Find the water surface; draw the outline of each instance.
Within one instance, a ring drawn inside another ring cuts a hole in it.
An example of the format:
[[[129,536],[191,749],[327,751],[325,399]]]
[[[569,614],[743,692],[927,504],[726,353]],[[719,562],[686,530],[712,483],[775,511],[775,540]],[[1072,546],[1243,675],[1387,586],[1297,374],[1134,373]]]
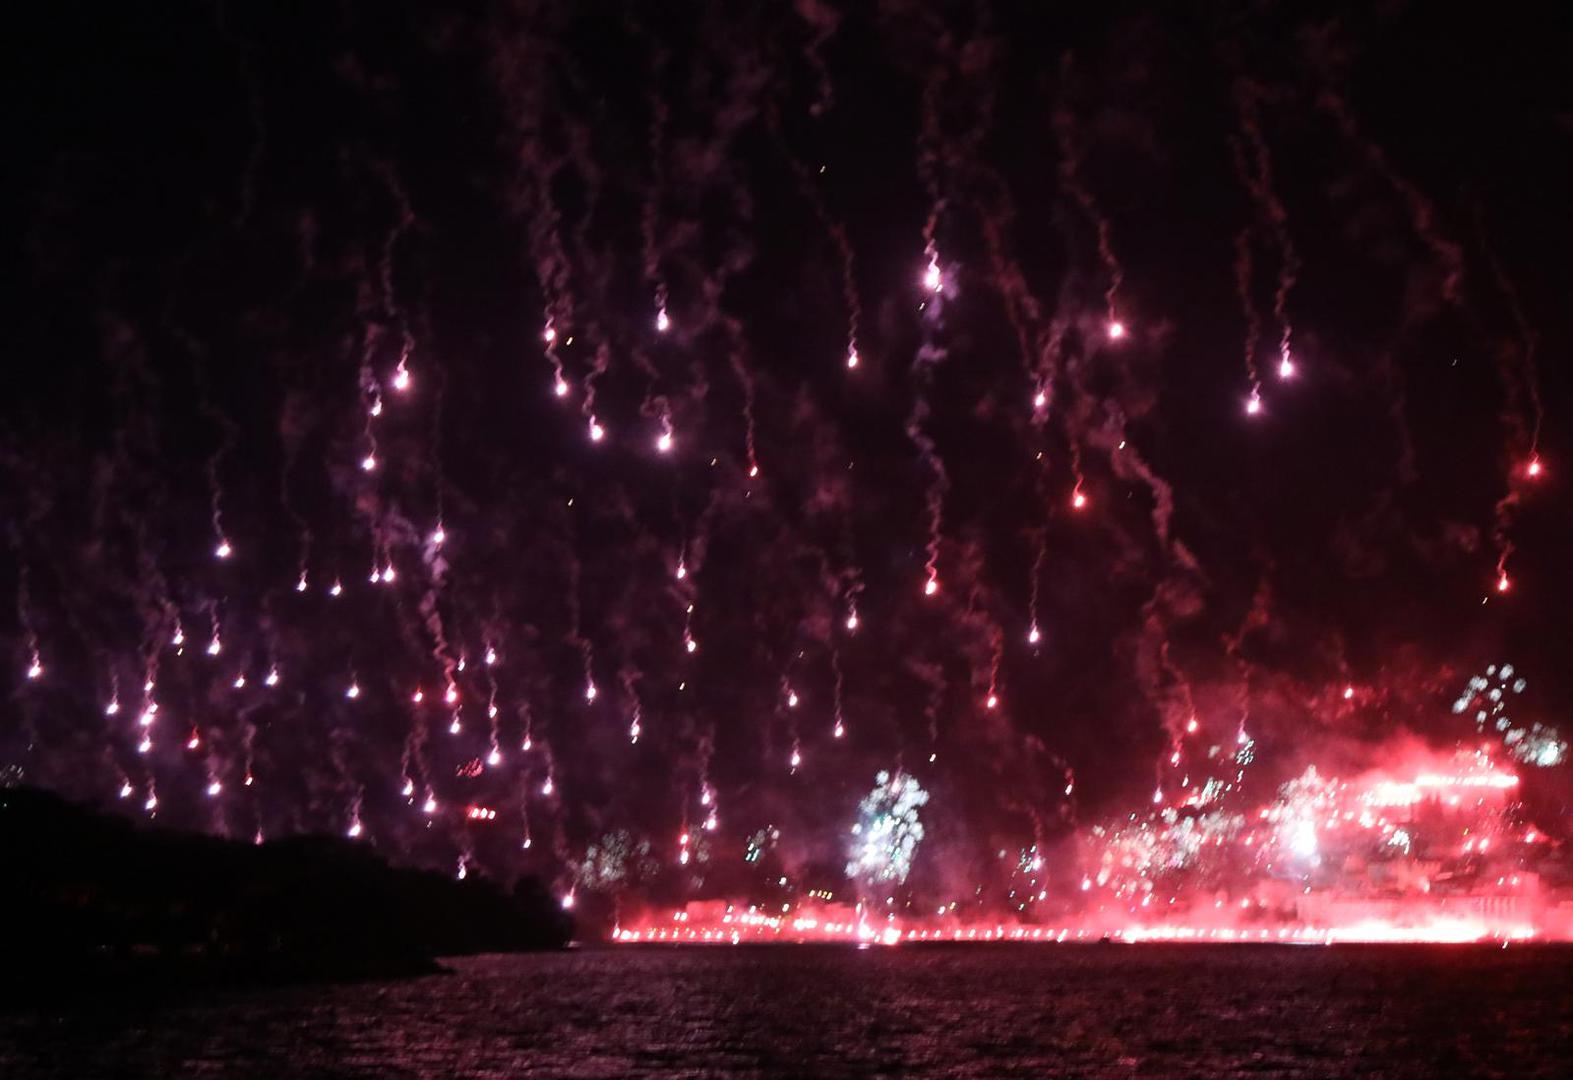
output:
[[[450,960],[454,974],[383,983],[226,991],[196,999],[0,1015],[0,1077],[130,1076],[511,1077],[746,1076],[797,1077],[1564,1077],[1573,1058],[1573,951],[1560,948],[995,945],[855,949],[831,947],[593,948],[550,954]]]

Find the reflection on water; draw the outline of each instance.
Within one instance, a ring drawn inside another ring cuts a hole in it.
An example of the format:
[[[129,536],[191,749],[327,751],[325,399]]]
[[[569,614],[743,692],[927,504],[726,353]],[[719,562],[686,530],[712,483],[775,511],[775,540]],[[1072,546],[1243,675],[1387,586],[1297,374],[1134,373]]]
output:
[[[361,985],[237,991],[161,1005],[124,1003],[64,1013],[0,1015],[0,1076],[471,1076],[919,1076],[1385,1077],[1563,1076],[1573,1044],[1573,949],[1394,948],[905,946],[894,949],[791,947],[670,949],[633,947],[452,960],[453,975]]]

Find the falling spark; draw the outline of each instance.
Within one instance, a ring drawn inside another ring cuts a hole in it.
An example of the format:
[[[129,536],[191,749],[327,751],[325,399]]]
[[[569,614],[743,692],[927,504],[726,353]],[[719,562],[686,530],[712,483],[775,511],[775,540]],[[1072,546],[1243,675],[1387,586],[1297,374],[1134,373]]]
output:
[[[217,546],[215,550],[215,556],[220,559],[226,559],[230,557],[233,550],[231,545],[227,539],[222,539]]]
[[[1117,341],[1125,337],[1127,330],[1123,322],[1115,320],[1109,323],[1107,329],[1107,333],[1110,340]]]

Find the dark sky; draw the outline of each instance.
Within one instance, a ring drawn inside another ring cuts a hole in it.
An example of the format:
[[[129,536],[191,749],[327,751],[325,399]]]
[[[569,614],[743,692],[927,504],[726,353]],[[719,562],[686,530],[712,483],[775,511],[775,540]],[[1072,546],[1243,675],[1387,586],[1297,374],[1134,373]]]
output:
[[[680,832],[719,807],[704,872],[721,876],[757,828],[776,825],[790,859],[830,861],[877,769],[907,768],[932,792],[933,834],[954,853],[1047,837],[1147,798],[1173,737],[1194,714],[1207,738],[1256,737],[1267,777],[1410,730],[1443,746],[1464,733],[1446,707],[1471,672],[1511,659],[1531,681],[1525,709],[1552,723],[1573,704],[1566,478],[1573,117],[1565,72],[1570,27],[1552,5],[1452,14],[1451,5],[1390,3],[1335,16],[1316,5],[839,4],[58,4],[15,36],[11,293],[0,467],[7,535],[7,699],[0,734],[6,776],[141,811],[155,792],[159,819],[243,837],[351,827],[398,859],[553,874],[605,833],[625,828],[669,864]],[[155,723],[139,725],[152,675]],[[923,283],[932,252],[942,295]]]

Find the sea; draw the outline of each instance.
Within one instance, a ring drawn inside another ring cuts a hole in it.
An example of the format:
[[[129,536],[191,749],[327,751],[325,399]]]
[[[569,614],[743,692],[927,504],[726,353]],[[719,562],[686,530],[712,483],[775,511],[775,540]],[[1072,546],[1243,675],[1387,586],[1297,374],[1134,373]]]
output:
[[[1381,1077],[1573,1077],[1573,948],[1547,946],[1358,946],[1016,945],[582,947],[556,953],[473,957],[444,961],[448,973],[394,981],[227,990],[186,997],[122,1000],[110,994],[90,1003],[0,1013],[0,1077],[376,1077]]]

